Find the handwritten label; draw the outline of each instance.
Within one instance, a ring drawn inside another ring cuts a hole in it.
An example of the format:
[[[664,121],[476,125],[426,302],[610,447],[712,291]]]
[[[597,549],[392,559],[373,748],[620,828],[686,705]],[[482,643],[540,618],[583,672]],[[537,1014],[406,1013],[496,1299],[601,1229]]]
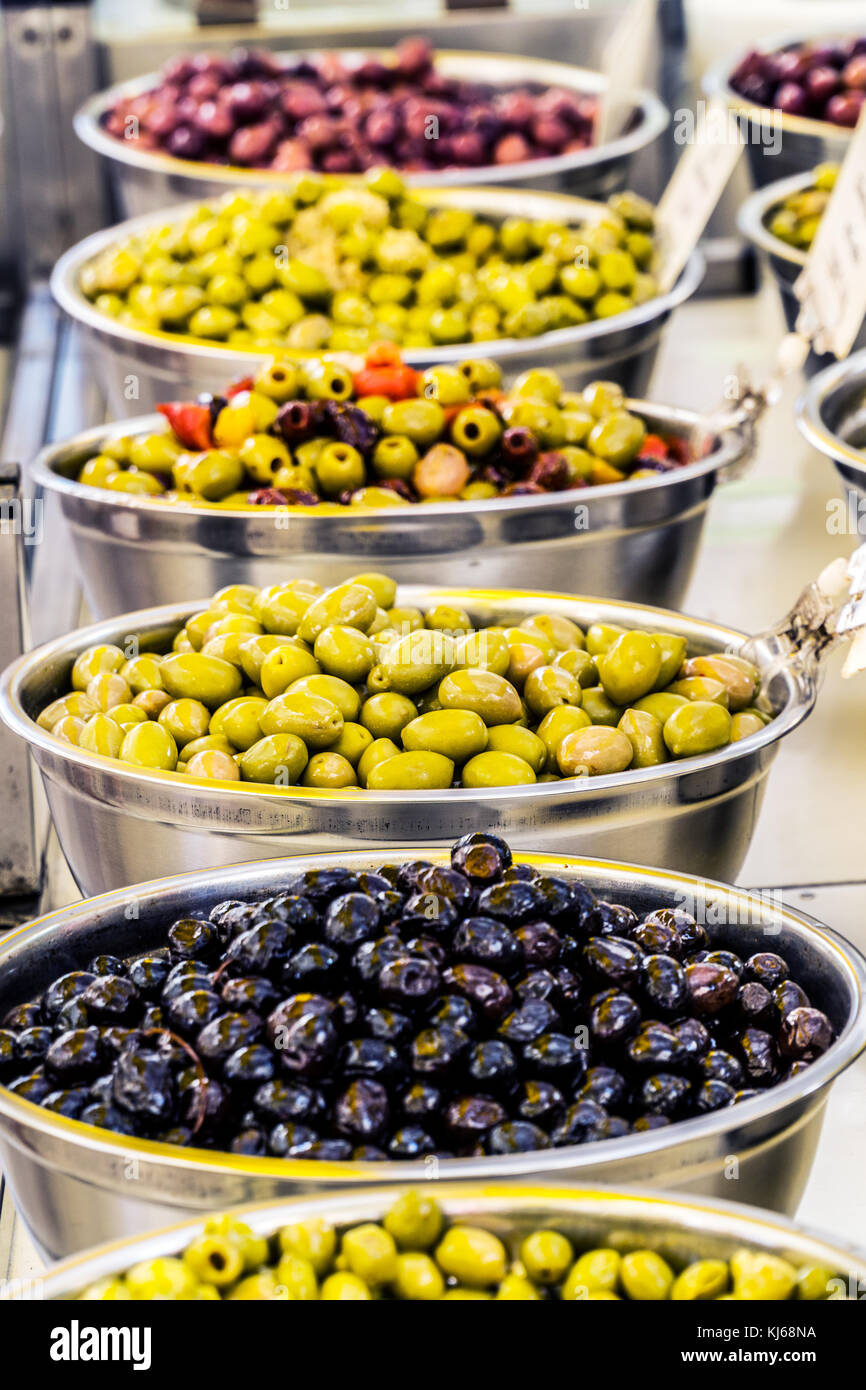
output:
[[[707,103],[700,102],[690,133],[691,137],[658,204],[656,222],[662,249],[662,259],[658,277],[663,293],[672,287],[698,241],[742,152],[744,137],[740,125],[719,97]]]
[[[812,243],[805,268],[795,283],[794,290],[802,305],[796,328],[811,339],[817,352],[833,352],[838,359],[846,357],[854,343],[866,313],[866,111],[865,107]]]
[[[648,59],[656,29],[657,0],[632,0],[616,24],[602,50],[600,69],[608,81],[600,98],[596,126],[597,144],[621,134],[633,108],[630,94],[644,83]]]

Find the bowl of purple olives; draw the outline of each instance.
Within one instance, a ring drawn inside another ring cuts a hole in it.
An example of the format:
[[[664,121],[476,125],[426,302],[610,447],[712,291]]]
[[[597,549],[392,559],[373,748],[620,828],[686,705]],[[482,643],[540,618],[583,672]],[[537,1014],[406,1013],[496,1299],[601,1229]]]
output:
[[[703,85],[708,94],[719,94],[742,120],[747,130],[747,151],[753,179],[760,188],[773,181],[807,171],[827,161],[842,161],[866,100],[866,36],[844,36],[781,40],[749,51],[732,60],[729,55],[706,74]]]
[[[233,187],[278,187],[285,177],[306,171],[350,177],[384,165],[403,171],[410,183],[449,185],[489,183],[532,186],[604,197],[626,186],[630,162],[661,135],[670,117],[656,95],[642,89],[631,95],[621,130],[599,145],[594,134],[603,77],[600,73],[557,62],[507,54],[434,51],[425,38],[408,38],[394,48],[280,53],[241,49],[224,56],[204,53],[177,56],[161,70],[96,94],[77,113],[74,126],[81,140],[107,160],[124,216],[147,212],[193,196],[210,197]]]
[[[705,879],[597,860],[513,853],[501,837],[473,832],[443,850],[291,858],[172,877],[76,904],[11,934],[0,949],[0,1159],[20,1212],[42,1250],[54,1256],[201,1212],[351,1186],[466,1179],[665,1185],[705,1195],[730,1195],[731,1154],[738,1160],[737,1200],[793,1212],[809,1172],[831,1082],[866,1046],[866,960],[838,935],[780,903]]]

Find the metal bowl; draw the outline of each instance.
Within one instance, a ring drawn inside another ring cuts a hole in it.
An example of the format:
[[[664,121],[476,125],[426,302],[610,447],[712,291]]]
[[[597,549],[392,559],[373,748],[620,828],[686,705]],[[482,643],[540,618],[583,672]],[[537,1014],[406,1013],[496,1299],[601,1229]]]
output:
[[[627,1190],[561,1188],[495,1184],[443,1183],[435,1193],[450,1221],[477,1224],[499,1236],[515,1258],[522,1239],[540,1228],[552,1228],[567,1236],[578,1251],[598,1247],[619,1249],[653,1248],[677,1270],[698,1258],[729,1259],[741,1248],[786,1259],[797,1268],[812,1264],[835,1272],[845,1296],[856,1297],[866,1275],[866,1254],[760,1209],[724,1201],[689,1201],[673,1194]],[[179,1254],[204,1231],[201,1218],[136,1237],[114,1240],[110,1245],[64,1260],[38,1281],[38,1298],[68,1301],[97,1280],[122,1274],[138,1262]],[[246,1206],[232,1213],[267,1240],[286,1224],[320,1219],[340,1228],[363,1222],[381,1220],[402,1189],[380,1190]],[[27,1288],[18,1297],[33,1296]]]
[[[746,54],[742,52],[734,56],[730,55],[711,67],[704,76],[702,86],[708,96],[720,96],[730,111],[740,118],[746,134],[746,151],[751,174],[756,187],[761,188],[785,178],[812,170],[816,165],[828,161],[842,162],[853,135],[853,130],[824,121],[788,114],[774,108],[762,107],[742,96],[731,87],[729,78]],[[789,45],[806,41],[802,35],[789,35],[774,41],[767,41],[760,45],[762,51],[770,53]],[[820,35],[829,40],[849,35]]]
[[[832,1021],[838,1038],[829,1051],[799,1076],[731,1109],[680,1122],[668,1128],[584,1145],[502,1157],[381,1162],[326,1163],[240,1156],[134,1139],[61,1117],[0,1088],[0,1161],[19,1210],[39,1246],[53,1256],[185,1215],[224,1209],[246,1201],[280,1199],[313,1191],[420,1181],[541,1179],[548,1182],[673,1185],[679,1190],[740,1199],[787,1212],[795,1210],[814,1158],[830,1084],[866,1047],[866,960],[841,937],[793,909],[715,882],[618,863],[530,854],[521,858],[551,872],[580,877],[595,893],[645,911],[660,905],[685,906],[705,924],[713,943],[747,954],[772,947],[789,961],[793,974]],[[0,947],[0,1015],[99,952],[127,955],[149,949],[163,923],[194,910],[204,912],[223,899],[273,893],[298,867],[340,865],[359,870],[377,862],[368,852],[238,866],[155,881],[61,910],[7,936]],[[447,864],[447,851],[417,847],[388,857],[398,864],[420,856]]]
[[[864,504],[866,497],[866,349],[840,362],[835,361],[812,380],[797,404],[797,425],[806,440],[832,462],[843,480],[848,498],[853,534],[862,536],[866,531]]]
[[[68,250],[57,263],[51,277],[51,289],[60,307],[84,329],[85,344],[93,349],[96,369],[112,412],[121,419],[134,411],[153,409],[159,401],[197,395],[219,383],[244,376],[273,354],[216,345],[191,344],[164,332],[144,332],[124,326],[95,310],[78,286],[82,267],[112,243],[187,215],[196,204],[190,202],[159,213],[136,218],[90,236]],[[645,394],[663,328],[674,309],[696,292],[706,268],[698,251],[693,253],[673,290],[617,316],[550,332],[534,338],[484,342],[483,355],[498,358],[509,375],[537,366],[556,368],[569,386],[578,386],[600,377],[618,380],[632,396]],[[535,220],[550,218],[570,223],[598,221],[605,213],[605,205],[560,194],[498,188],[416,189],[415,196],[432,206],[460,207],[499,220],[514,214]],[[470,343],[406,350],[404,359],[416,368],[462,360],[475,349]],[[291,351],[292,358],[310,355]]]
[[[28,741],[43,777],[61,847],[84,894],[91,894],[135,883],[153,876],[296,853],[343,849],[402,848],[421,843],[446,846],[469,831],[498,831],[515,846],[619,857],[733,879],[744,858],[757,819],[766,777],[780,740],[810,714],[817,693],[813,671],[783,658],[777,638],[760,639],[756,658],[766,674],[764,693],[777,714],[761,731],[711,754],[621,774],[516,787],[374,793],[358,788],[331,790],[200,781],[187,775],[134,768],[55,738],[35,723],[39,711],[66,689],[75,656],[93,643],[115,642],[123,646],[132,634],[141,634],[140,649],[165,648],[200,601],[142,611],[81,629],[34,650],[9,667],[0,681],[0,718]],[[745,636],[715,624],[643,605],[506,590],[434,589],[401,585],[398,602],[426,609],[436,602],[459,602],[479,626],[498,620],[509,626],[540,610],[567,615],[583,627],[599,620],[685,636],[693,653],[741,649]]]
[[[131,216],[157,210],[191,197],[206,199],[239,187],[275,188],[286,185],[286,173],[181,160],[163,153],[136,150],[104,131],[101,118],[121,96],[134,96],[154,88],[160,76],[154,72],[93,95],[76,113],[73,127],[81,140],[106,160],[120,215]],[[604,198],[626,186],[632,161],[658,138],[667,126],[670,114],[658,98],[646,89],[629,93],[630,110],[624,134],[586,150],[511,164],[405,174],[407,184],[449,187],[490,183],[577,193],[587,197]],[[492,53],[440,51],[434,55],[437,67],[445,77],[503,87],[529,84],[539,87],[561,87],[587,96],[602,93],[607,82],[601,73],[554,61]],[[350,60],[387,58],[387,48],[340,50]],[[273,54],[287,65],[323,56],[319,51]]]
[[[265,585],[298,575],[333,584],[374,565],[402,582],[422,582],[436,565],[443,565],[452,583],[486,586],[532,584],[564,592],[597,588],[614,598],[640,595],[644,601],[676,606],[688,585],[711,494],[749,450],[752,437],[746,425],[726,431],[704,459],[653,478],[553,494],[496,499],[478,504],[434,504],[398,509],[341,509],[339,514],[317,514],[317,508],[286,507],[277,520],[273,512],[186,507],[82,485],[73,480],[81,465],[117,428],[100,427],[42,451],[30,472],[34,484],[57,494],[69,527],[90,611],[98,618],[169,601],[180,592],[209,593],[232,581]],[[629,400],[653,431],[688,438],[701,419],[696,413]],[[152,415],[125,423],[124,433],[164,429],[163,417]]]
[[[767,221],[774,209],[787,197],[811,187],[813,182],[813,176],[811,171],[768,184],[752,193],[741,205],[737,219],[739,232],[753,245],[765,254],[780,293],[785,320],[789,332],[794,330],[800,309],[800,304],[794,292],[794,285],[806,264],[808,254],[799,248],[790,246],[770,232]],[[837,361],[832,353],[821,354],[810,350],[803,368],[805,375],[812,377]],[[859,331],[853,350],[866,346],[866,322]]]

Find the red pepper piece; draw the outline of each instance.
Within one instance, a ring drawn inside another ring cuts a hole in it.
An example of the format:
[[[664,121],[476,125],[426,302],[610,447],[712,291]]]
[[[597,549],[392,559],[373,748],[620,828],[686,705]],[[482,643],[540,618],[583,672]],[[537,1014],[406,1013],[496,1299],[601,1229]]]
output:
[[[170,402],[158,404],[157,409],[168,421],[173,431],[184,447],[198,452],[213,448],[213,441],[210,410],[208,406],[190,402]]]

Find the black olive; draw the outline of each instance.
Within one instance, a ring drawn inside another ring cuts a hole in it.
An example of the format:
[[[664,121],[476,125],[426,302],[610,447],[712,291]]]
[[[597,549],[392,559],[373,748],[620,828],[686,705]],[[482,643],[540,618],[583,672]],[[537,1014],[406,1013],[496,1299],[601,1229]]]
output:
[[[630,995],[618,990],[610,989],[592,997],[589,1026],[592,1037],[599,1042],[605,1044],[614,1044],[633,1035],[640,1026],[641,1018],[640,1009]]]
[[[712,1048],[700,1061],[700,1071],[707,1080],[713,1079],[722,1081],[735,1088],[741,1085],[743,1077],[743,1070],[741,1064],[733,1054],[718,1048]]]
[[[290,956],[280,972],[281,985],[291,988],[316,992],[336,986],[342,976],[343,962],[335,947],[324,942],[308,942]]]
[[[789,969],[787,963],[777,954],[770,952],[758,952],[749,957],[745,962],[744,971],[744,979],[753,980],[762,985],[770,991],[789,977]]]
[[[639,1096],[639,1103],[647,1112],[663,1114],[672,1117],[682,1112],[692,1089],[691,1083],[683,1077],[669,1073],[660,1072],[647,1077],[640,1087]]]
[[[185,992],[171,999],[167,1007],[167,1017],[171,1028],[182,1036],[190,1037],[197,1033],[206,1025],[226,1010],[221,997],[209,990],[201,989],[194,989]]]
[[[417,1080],[400,1096],[400,1106],[404,1115],[412,1120],[428,1122],[435,1121],[442,1113],[444,1106],[444,1098],[441,1089],[427,1082]]]
[[[306,1013],[289,1024],[274,1045],[278,1051],[281,1067],[294,1077],[315,1079],[329,1072],[339,1045],[339,1039],[336,1028],[330,1018],[315,1013]]]
[[[458,1029],[445,1024],[435,1028],[428,1028],[419,1033],[413,1041],[411,1048],[411,1067],[413,1072],[426,1077],[443,1078],[454,1070],[458,1062],[470,1046],[470,1039]]]
[[[737,1091],[733,1086],[718,1078],[710,1078],[699,1087],[695,1093],[694,1100],[694,1107],[700,1113],[708,1113],[729,1106],[734,1100]]]
[[[83,1123],[93,1125],[129,1136],[135,1135],[135,1127],[130,1118],[123,1113],[118,1107],[109,1103],[99,1102],[94,1102],[81,1108],[77,1117]]]
[[[804,990],[796,983],[790,980],[784,980],[771,991],[778,1017],[783,1021],[794,1009],[810,1007],[810,1001]]]
[[[584,959],[598,978],[607,984],[625,987],[635,984],[641,979],[643,972],[643,957],[639,948],[630,941],[612,935],[607,937],[593,937],[587,943],[584,949]]]
[[[764,1030],[748,1028],[737,1035],[736,1042],[743,1064],[747,1079],[752,1082],[764,1085],[771,1083],[778,1076],[779,1068],[778,1052],[774,1038]]]
[[[115,1064],[113,1084],[113,1100],[121,1109],[136,1118],[148,1122],[164,1121],[172,1117],[175,1100],[175,1089],[171,1066],[165,1054],[152,1048],[130,1047],[123,1051]]]
[[[141,995],[150,998],[157,997],[165,984],[171,967],[169,958],[153,952],[140,957],[131,963],[128,970],[128,976]]]
[[[224,1013],[207,1024],[198,1034],[195,1040],[195,1049],[199,1056],[208,1061],[218,1062],[223,1061],[240,1047],[249,1045],[257,1041],[263,1030],[262,1020],[255,1013]]]
[[[323,926],[325,935],[329,943],[337,949],[350,951],[365,941],[374,939],[377,934],[380,918],[378,906],[371,898],[361,892],[353,892],[334,898],[329,904],[324,915]]]
[[[450,900],[432,893],[417,893],[409,896],[402,905],[402,910],[393,923],[393,929],[405,938],[419,932],[447,938],[460,920],[458,911]]]
[[[226,957],[238,974],[272,974],[278,971],[291,953],[295,933],[292,927],[276,918],[254,925],[233,939],[226,952]]]
[[[275,1059],[270,1049],[258,1042],[241,1046],[227,1056],[223,1065],[223,1076],[230,1085],[244,1087],[256,1087],[273,1078],[275,1071]]]
[[[402,1082],[406,1074],[406,1065],[400,1052],[391,1044],[381,1039],[364,1037],[354,1039],[347,1043],[340,1056],[340,1071],[345,1077],[364,1076],[378,1080],[389,1086]]]
[[[558,933],[548,921],[538,920],[519,927],[514,934],[522,949],[525,964],[530,967],[550,967],[555,965],[559,959],[561,951],[561,941]]]
[[[39,1105],[55,1088],[54,1080],[48,1080],[43,1068],[37,1068],[30,1074],[21,1076],[8,1083],[7,1089],[11,1092]]]
[[[683,947],[678,930],[671,922],[661,920],[661,914],[655,913],[638,922],[631,931],[630,936],[647,954],[664,954],[679,960],[683,953]]]
[[[688,1059],[688,1055],[684,1051],[676,1034],[670,1026],[658,1021],[650,1021],[643,1024],[638,1033],[626,1046],[626,1053],[632,1064],[643,1071],[648,1068],[654,1069],[676,1067],[683,1065]]]
[[[627,938],[631,936],[638,922],[636,914],[630,909],[623,905],[599,899],[596,904],[596,918],[598,925],[594,928],[601,937],[614,937]]]
[[[499,1039],[490,1039],[473,1045],[468,1055],[466,1068],[469,1079],[482,1091],[497,1094],[510,1091],[517,1079],[518,1069],[517,1060],[511,1047],[505,1042]]]
[[[705,958],[709,963],[722,965],[741,978],[744,972],[744,963],[740,957],[731,951],[720,949],[715,949],[708,952]]]
[[[826,1051],[833,1040],[833,1031],[829,1020],[823,1012],[810,1006],[793,1009],[783,1020],[778,1034],[780,1051],[785,1058],[794,1059],[805,1058],[812,1059]]]
[[[127,972],[126,966],[120,958],[109,954],[100,954],[93,958],[86,966],[87,971],[98,976],[124,976]]]
[[[316,1131],[303,1124],[287,1121],[276,1124],[269,1132],[267,1138],[267,1146],[270,1153],[278,1157],[292,1158],[297,1157],[308,1157],[312,1145],[319,1139]]]
[[[512,975],[522,968],[524,960],[524,951],[517,934],[504,924],[492,918],[475,916],[465,919],[455,931],[452,941],[452,952],[457,959],[483,966],[507,976]]]
[[[161,1002],[166,1005],[172,999],[188,990],[209,988],[213,978],[212,973],[201,962],[182,962],[171,969],[166,979],[161,992]]]
[[[229,1149],[232,1153],[251,1156],[263,1156],[267,1154],[267,1136],[264,1131],[250,1125],[236,1134],[230,1142]]]
[[[390,1113],[387,1091],[381,1083],[367,1077],[360,1077],[353,1080],[348,1087],[337,1099],[334,1108],[334,1125],[341,1135],[363,1142],[374,1140],[383,1135],[387,1127]]]
[[[551,1082],[533,1079],[525,1082],[517,1097],[517,1113],[523,1119],[543,1129],[551,1129],[562,1120],[566,1104],[565,1099],[560,1090]]]
[[[652,954],[645,957],[644,963],[645,971],[642,988],[653,1011],[660,1011],[670,1014],[678,1013],[684,1004],[687,992],[685,974],[682,967],[674,957],[663,954]]]
[[[437,1000],[429,1017],[430,1025],[436,1027],[446,1024],[454,1027],[470,1036],[474,1035],[477,1030],[476,1012],[470,1000],[460,995],[454,994],[443,996]]]
[[[374,892],[372,896],[379,912],[379,921],[383,924],[393,924],[403,915],[405,907],[404,895],[393,889],[389,888]],[[361,878],[373,876],[361,875]]]
[[[430,896],[447,901],[461,914],[468,914],[472,909],[477,897],[477,890],[466,876],[455,869],[436,866],[425,867],[415,878],[415,893]]]
[[[484,889],[478,896],[477,910],[480,915],[493,917],[513,927],[543,916],[544,906],[544,895],[530,882],[514,880],[499,883]]]
[[[304,898],[317,909],[322,909],[334,898],[342,894],[358,891],[358,880],[356,875],[347,869],[338,867],[334,868],[307,870],[300,873],[287,885],[286,894]]]
[[[518,1044],[525,1044],[556,1028],[560,1021],[558,1013],[546,1000],[536,999],[528,999],[506,1017],[500,1026],[498,1032],[506,1041]]]
[[[606,1137],[609,1119],[607,1111],[593,1099],[580,1099],[569,1107],[562,1122],[557,1126],[552,1135],[552,1142],[556,1147],[591,1142]]]
[[[78,1119],[89,1100],[87,1088],[80,1088],[59,1089],[49,1093],[41,1102],[42,1107],[70,1119]]]
[[[522,1050],[522,1069],[524,1073],[555,1081],[562,1086],[573,1086],[578,1077],[582,1075],[586,1067],[586,1053],[574,1038],[558,1032],[547,1032],[525,1044]]]
[[[646,1114],[638,1117],[633,1123],[632,1127],[633,1131],[638,1133],[651,1131],[669,1126],[671,1122],[668,1116],[661,1114]]]
[[[176,962],[193,959],[206,960],[215,956],[220,944],[219,936],[215,926],[207,920],[195,918],[183,918],[174,922],[168,929],[167,938],[171,959]]]
[[[39,1002],[18,1005],[11,1008],[2,1019],[2,1026],[13,1031],[18,1031],[40,1025],[46,1021],[47,1015]]]
[[[419,1158],[436,1151],[436,1143],[423,1127],[418,1125],[407,1125],[395,1131],[391,1137],[387,1147],[390,1158],[407,1160]]]
[[[629,1086],[624,1076],[614,1068],[601,1065],[596,1065],[587,1071],[582,1085],[575,1099],[592,1099],[607,1110],[616,1109],[626,1104],[629,1097]]]
[[[252,1109],[264,1128],[272,1127],[276,1123],[317,1121],[325,1116],[326,1110],[325,1100],[319,1091],[302,1083],[276,1078],[261,1084],[252,1097]]]
[[[729,1005],[735,1000],[739,986],[739,977],[725,965],[703,961],[687,965],[685,973],[688,992],[692,1006],[702,1015],[713,1015]]]
[[[96,1022],[116,1023],[131,1022],[141,1013],[140,998],[136,985],[129,979],[118,975],[103,974],[94,979],[80,997],[81,1003],[87,1008],[89,1016]]]
[[[442,978],[438,969],[432,962],[421,957],[404,955],[384,966],[378,976],[378,991],[384,1002],[412,1012],[423,1008],[433,1000],[441,988]]]
[[[29,1062],[36,1063],[44,1058],[51,1044],[53,1036],[51,1029],[45,1025],[23,1030],[19,1035],[4,1031],[0,1034],[0,1067],[4,1076],[12,1074],[11,1068],[14,1064],[21,1071],[21,1065]]]
[[[221,986],[220,995],[227,1008],[234,1011],[252,1010],[261,1017],[269,1015],[277,1003],[279,997],[274,985],[264,976],[227,978]]]
[[[361,1162],[384,1161],[388,1161],[388,1154],[378,1147],[370,1144],[364,1144],[356,1147],[352,1150],[351,1157],[354,1162]]]
[[[710,1048],[712,1044],[711,1035],[703,1023],[694,1018],[687,1018],[671,1026],[685,1057],[696,1060],[703,1056]]]
[[[487,1154],[496,1155],[531,1152],[549,1146],[550,1141],[546,1133],[537,1126],[526,1121],[507,1121],[496,1126],[487,1133],[484,1140],[484,1147]]]
[[[103,1055],[101,1039],[98,1028],[89,1027],[62,1032],[52,1043],[44,1057],[47,1074],[65,1082],[83,1081],[97,1076],[102,1069]]]
[[[55,1022],[63,1006],[80,996],[97,977],[92,973],[84,971],[72,971],[56,979],[48,988],[42,997],[42,1017],[32,1020],[30,1025],[22,1022],[21,1027],[31,1026],[33,1023],[46,1021],[50,1023]],[[15,1026],[4,1021],[7,1026]]]
[[[756,981],[748,981],[738,989],[736,1004],[738,1021],[741,1026],[772,1027],[778,1021],[772,996],[765,986]]]
[[[452,868],[479,884],[487,884],[496,880],[512,864],[512,854],[508,845],[498,837],[474,832],[461,837],[452,847],[450,856]]]
[[[64,1004],[60,1011],[53,1020],[53,1025],[55,1032],[84,1029],[92,1022],[87,1006],[82,1002],[84,997],[80,995]]]
[[[462,1147],[472,1144],[482,1139],[487,1132],[496,1125],[501,1124],[507,1117],[507,1113],[501,1104],[492,1098],[478,1095],[457,1098],[446,1107],[444,1122],[447,1132]]]
[[[512,991],[506,980],[499,974],[484,967],[472,964],[459,964],[444,971],[442,977],[443,984],[451,990],[467,998],[477,1009],[480,1015],[490,1022],[495,1023],[502,1019],[511,1009],[513,998]]]
[[[413,1029],[412,1021],[407,1014],[387,1008],[373,1007],[364,1012],[362,1019],[364,1027],[371,1037],[391,1043],[396,1043],[408,1037]]]

